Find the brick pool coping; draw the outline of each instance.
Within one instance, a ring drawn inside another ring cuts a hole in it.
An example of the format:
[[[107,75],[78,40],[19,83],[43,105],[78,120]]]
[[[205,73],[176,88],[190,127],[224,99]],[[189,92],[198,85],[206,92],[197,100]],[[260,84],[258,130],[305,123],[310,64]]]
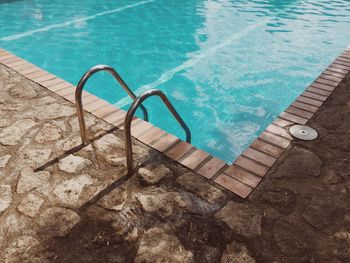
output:
[[[221,186],[243,198],[247,198],[251,192],[255,189],[274,164],[282,155],[293,140],[288,130],[289,126],[295,124],[306,124],[350,71],[350,45],[319,75],[291,105],[276,118],[254,142],[230,165],[204,151],[193,146],[139,118],[135,118],[132,124],[132,136],[152,148],[164,154],[171,159],[183,165],[209,180]],[[25,77],[71,102],[75,103],[75,86],[68,82],[44,70],[5,50],[0,48],[0,63],[16,71]],[[84,90],[83,96],[84,109],[99,118],[117,127],[122,129],[126,112]]]

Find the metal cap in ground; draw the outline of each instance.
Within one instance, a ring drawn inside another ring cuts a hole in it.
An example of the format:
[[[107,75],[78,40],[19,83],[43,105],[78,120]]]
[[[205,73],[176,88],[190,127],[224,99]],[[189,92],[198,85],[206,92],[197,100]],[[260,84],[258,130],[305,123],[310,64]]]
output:
[[[299,139],[307,141],[313,140],[317,138],[318,136],[318,134],[316,130],[308,126],[302,125],[293,125],[289,130],[292,136]]]

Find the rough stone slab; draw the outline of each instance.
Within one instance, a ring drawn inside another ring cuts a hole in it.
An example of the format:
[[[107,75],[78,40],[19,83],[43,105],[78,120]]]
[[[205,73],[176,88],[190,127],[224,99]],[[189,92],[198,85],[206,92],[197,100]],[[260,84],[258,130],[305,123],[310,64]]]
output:
[[[12,195],[11,186],[9,185],[0,185],[0,214],[4,211],[10,206],[12,199]]]
[[[0,128],[6,127],[11,125],[11,120],[7,118],[1,118],[0,121]],[[4,103],[5,101],[4,99],[0,98],[0,105]]]
[[[75,212],[69,209],[58,207],[53,207],[46,210],[39,216],[38,220],[38,224],[42,227],[43,231],[50,235],[63,237],[77,224],[78,224],[80,220],[80,216]]]
[[[44,124],[43,128],[39,131],[35,138],[35,141],[39,143],[48,143],[60,139],[62,135],[60,130],[57,126],[47,123],[48,124]]]
[[[38,99],[37,98],[36,105],[40,106],[38,105],[52,104],[57,102],[58,101],[54,98],[50,96],[46,96]]]
[[[178,183],[187,189],[210,203],[215,203],[221,200],[225,197],[225,195],[222,191],[215,187],[211,185],[206,181],[201,178],[190,173],[187,173],[177,178],[176,182]]]
[[[6,217],[4,213],[4,215],[0,217],[0,246],[8,245],[9,241],[7,237],[10,235],[14,236],[16,235],[20,235],[27,229],[29,224],[28,225],[29,218],[23,215],[15,213],[9,213]],[[1,254],[1,249],[0,252]]]
[[[20,140],[27,131],[32,128],[35,124],[34,120],[28,119],[22,119],[24,120],[19,120],[14,123],[10,126],[0,131],[0,144],[12,146],[17,145]]]
[[[69,180],[67,180],[56,186],[53,192],[59,202],[65,205],[72,206],[76,206],[80,204],[80,198],[83,191],[86,186],[91,185],[94,181],[94,180],[91,176],[87,175],[81,175],[79,176]]]
[[[62,148],[64,151],[68,151],[82,144],[82,141],[80,136],[73,136],[69,138],[64,140],[61,144]]]
[[[46,263],[48,261],[43,258],[39,259],[40,258],[35,258],[32,256],[37,254],[37,253],[41,248],[39,241],[34,237],[29,235],[25,235],[17,238],[12,242],[9,245],[5,250],[4,253],[4,262],[8,263],[23,262],[30,262],[28,259],[31,259],[31,262],[38,262]]]
[[[59,118],[71,116],[77,113],[74,107],[66,106],[67,105],[62,105],[62,103],[53,103],[53,104],[41,106],[35,108],[36,112],[36,117],[41,120],[51,120]]]
[[[45,171],[35,173],[30,169],[26,168],[21,171],[19,180],[17,184],[17,193],[20,194],[31,191],[35,189],[40,189],[44,188],[49,184],[50,178],[51,177],[49,172]]]
[[[248,238],[252,238],[260,236],[262,232],[261,224],[262,216],[254,210],[248,205],[234,202],[230,201],[227,205],[220,210],[215,214],[215,218],[216,218],[224,222],[236,233],[240,235]]]
[[[99,156],[108,164],[119,167],[124,166],[126,162],[125,157],[125,145],[123,141],[114,135],[112,134],[108,134],[93,143],[96,148],[96,152],[98,156]]]
[[[310,252],[309,248],[311,243],[315,242],[315,237],[310,233],[312,232],[307,226],[307,224],[291,216],[290,217],[283,219],[278,220],[273,226],[273,233],[275,241],[280,252],[286,256],[290,256],[303,257],[309,254]],[[310,260],[306,260],[308,261],[303,262],[310,262]]]
[[[166,233],[162,228],[155,227],[145,232],[141,240],[134,263],[140,263],[167,262],[180,263],[193,262],[193,254],[189,251],[184,248],[176,236]]]
[[[149,165],[145,167],[143,167],[138,170],[138,174],[139,174],[145,183],[149,184],[153,184],[157,183],[163,179],[164,177],[173,175],[173,174],[169,168],[168,168],[163,164],[162,164],[155,167],[153,167]]]
[[[335,185],[336,189],[335,194],[331,196],[325,196],[321,191],[311,196],[315,198],[311,199],[309,204],[305,206],[305,207],[301,213],[302,218],[311,225],[315,228],[320,230],[321,232],[326,233],[331,236],[334,236],[346,238],[346,233],[350,231],[350,210],[349,206],[345,207],[343,206],[344,200],[348,205],[349,197],[343,197],[339,194],[342,192],[338,186],[342,187],[344,185],[340,184],[339,185]],[[332,221],[332,224],[328,223]]]
[[[82,157],[73,155],[70,155],[60,160],[58,164],[59,169],[68,173],[76,173],[82,170],[86,167],[92,164],[91,161]]]
[[[107,153],[111,151],[116,147],[121,149],[125,149],[125,143],[119,138],[113,134],[107,134],[98,140],[94,142],[95,148],[96,146],[97,151],[100,151],[101,153],[105,152]]]
[[[350,241],[350,232],[348,231],[338,231],[340,232],[336,232],[334,235],[334,237],[348,242]]]
[[[19,98],[24,99],[24,98],[29,99],[37,97],[37,94],[34,88],[28,83],[12,83],[14,84],[9,84],[11,85],[9,89],[9,95],[15,98]]]
[[[22,159],[24,164],[27,164],[32,167],[36,167],[37,166],[45,163],[49,158],[51,154],[51,149],[27,149],[20,155],[22,155]]]
[[[17,208],[19,212],[20,212],[30,217],[34,217],[36,215],[44,201],[42,198],[33,194],[28,194],[20,203]]]
[[[120,187],[115,189],[99,200],[97,204],[104,208],[109,210],[120,211],[122,210],[126,201],[127,196],[127,192],[126,192],[124,187]]]
[[[296,199],[296,198],[295,194],[291,191],[285,188],[275,188],[273,189],[264,191],[259,198],[262,202],[263,203],[268,205],[272,207],[276,210],[283,214],[288,214],[292,213],[295,207]]]
[[[279,173],[271,175],[274,177],[295,178],[319,177],[321,170],[322,162],[318,156],[313,152],[301,147],[295,146],[291,151],[288,158],[280,165]],[[303,167],[302,172],[297,170],[298,167]]]
[[[88,129],[92,126],[96,124],[95,118],[94,118],[90,115],[85,114],[84,118],[86,127]],[[69,124],[71,127],[72,131],[80,131],[80,129],[78,119],[79,118],[75,117],[70,120]]]
[[[173,214],[176,208],[180,207],[182,208],[186,206],[185,202],[179,193],[175,192],[168,192],[161,188],[153,188],[153,187],[146,190],[145,192],[137,194],[136,197],[139,202],[144,210],[149,213],[154,213],[164,218],[169,216]]]
[[[7,164],[11,157],[11,155],[7,154],[8,155],[1,156],[0,159],[0,168],[5,168],[5,167]]]
[[[232,241],[231,243],[227,245],[225,250],[221,258],[221,263],[255,263],[256,261],[252,256],[246,246],[242,244],[235,241]]]

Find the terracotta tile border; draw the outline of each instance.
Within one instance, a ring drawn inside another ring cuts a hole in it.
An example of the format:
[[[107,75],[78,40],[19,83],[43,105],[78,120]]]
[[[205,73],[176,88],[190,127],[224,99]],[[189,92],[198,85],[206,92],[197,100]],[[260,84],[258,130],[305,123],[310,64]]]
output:
[[[288,126],[295,124],[306,124],[350,71],[350,45],[324,70],[286,110],[282,112],[248,148],[230,165],[206,152],[201,150],[158,128],[138,118],[133,119],[132,132],[133,137],[177,162],[194,171],[201,176],[214,183],[236,194],[242,198],[247,198],[251,192],[255,189],[274,164],[282,155],[293,140],[288,130]],[[24,60],[3,49],[0,49],[0,63],[16,71],[31,80],[74,103],[74,96],[75,86]],[[84,109],[109,123],[123,130],[123,123],[126,112],[84,90],[83,95]]]

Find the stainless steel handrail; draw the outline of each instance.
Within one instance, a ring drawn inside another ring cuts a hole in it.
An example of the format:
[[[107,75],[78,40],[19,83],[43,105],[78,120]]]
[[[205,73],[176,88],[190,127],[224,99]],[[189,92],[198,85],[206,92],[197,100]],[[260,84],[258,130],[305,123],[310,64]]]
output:
[[[134,101],[138,98],[136,96],[116,71],[115,69],[107,65],[97,65],[88,70],[81,78],[76,88],[75,96],[75,100],[77,109],[77,113],[79,122],[80,131],[82,142],[85,146],[88,142],[86,130],[86,126],[83,114],[82,97],[82,92],[85,85],[89,78],[96,73],[100,71],[105,71],[111,74],[117,81],[121,86]],[[144,120],[148,122],[148,114],[146,109],[142,104],[140,107],[143,112]]]
[[[173,115],[180,125],[184,130],[186,134],[186,142],[191,143],[191,134],[190,130],[168,99],[166,95],[162,91],[155,89],[147,91],[142,94],[133,102],[128,111],[126,115],[124,124],[125,134],[126,155],[127,167],[129,176],[134,173],[133,160],[132,144],[131,137],[131,123],[138,107],[148,98],[152,96],[157,96],[161,98],[163,102],[167,107],[168,109]]]

